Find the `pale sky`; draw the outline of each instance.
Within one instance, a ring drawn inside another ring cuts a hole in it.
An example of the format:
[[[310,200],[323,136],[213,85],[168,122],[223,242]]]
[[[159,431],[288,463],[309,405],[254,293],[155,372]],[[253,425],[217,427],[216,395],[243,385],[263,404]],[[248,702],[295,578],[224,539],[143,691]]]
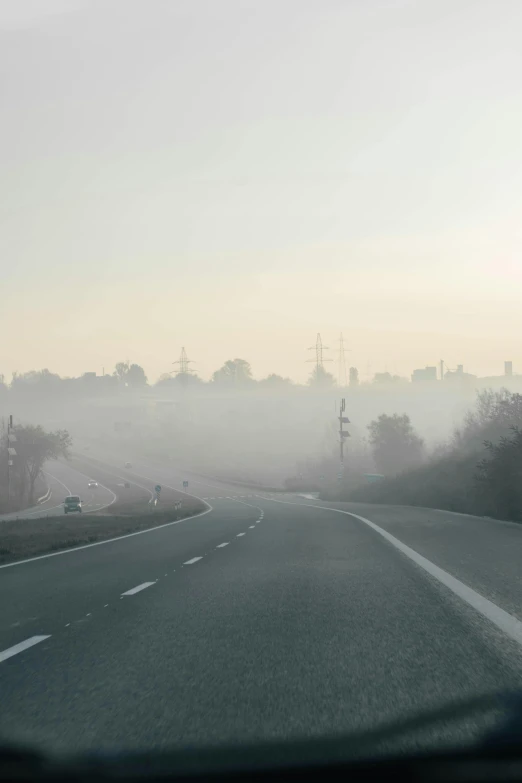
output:
[[[0,266],[0,373],[47,367],[65,376],[111,368],[126,358],[143,365],[151,381],[169,369],[184,345],[204,378],[230,357],[248,358],[257,378],[274,371],[303,381],[312,366],[305,363],[318,331],[334,359],[340,331],[351,350],[346,359],[363,375],[386,369],[402,374],[442,359],[477,374],[501,373],[506,358],[522,373],[522,0],[262,0],[0,0]]]

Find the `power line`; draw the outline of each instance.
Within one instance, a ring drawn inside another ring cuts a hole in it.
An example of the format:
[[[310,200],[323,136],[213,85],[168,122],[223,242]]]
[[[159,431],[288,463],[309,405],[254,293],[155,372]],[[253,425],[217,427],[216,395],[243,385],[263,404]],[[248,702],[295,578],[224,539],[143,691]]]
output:
[[[179,365],[179,369],[172,371],[178,375],[184,375],[189,374],[192,372],[189,366],[190,364],[195,363],[188,359],[186,351],[184,347],[182,347],[180,357],[177,361],[173,362],[173,365]]]
[[[320,333],[317,333],[316,344],[307,350],[314,350],[316,353],[315,359],[306,360],[311,362],[315,362],[318,371],[324,369],[322,364],[326,361],[332,361],[332,359],[324,358],[322,351],[329,350],[328,346],[323,346],[321,337]]]

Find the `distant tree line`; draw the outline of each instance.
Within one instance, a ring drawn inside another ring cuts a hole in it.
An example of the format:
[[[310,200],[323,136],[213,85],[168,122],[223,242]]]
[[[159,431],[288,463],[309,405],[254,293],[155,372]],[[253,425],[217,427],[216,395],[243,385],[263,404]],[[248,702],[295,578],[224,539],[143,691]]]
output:
[[[97,376],[93,373],[87,373],[75,378],[64,378],[46,369],[21,373],[14,373],[10,384],[6,383],[4,376],[0,375],[0,404],[8,398],[10,394],[21,399],[30,397],[36,393],[45,396],[59,394],[67,390],[72,394],[94,395],[115,392],[143,390],[151,387],[144,369],[139,364],[126,361],[116,363],[113,373]],[[194,372],[164,373],[152,387],[165,390],[170,388],[208,386],[227,388],[245,389],[259,387],[270,389],[287,388],[294,385],[289,378],[273,373],[258,381],[254,380],[250,363],[242,358],[229,359],[212,374],[210,381],[205,382]],[[321,368],[314,368],[309,379],[310,387],[328,388],[334,386],[334,377]]]
[[[423,442],[414,432],[407,416],[382,416],[369,425],[370,441],[376,468],[385,475],[384,481],[371,485],[361,483],[357,488],[341,486],[335,494],[338,498],[361,501],[433,507],[477,515],[522,522],[522,395],[503,389],[496,391],[487,389],[478,392],[475,408],[467,414],[462,426],[454,431],[448,442],[438,447],[429,458],[425,458]]]

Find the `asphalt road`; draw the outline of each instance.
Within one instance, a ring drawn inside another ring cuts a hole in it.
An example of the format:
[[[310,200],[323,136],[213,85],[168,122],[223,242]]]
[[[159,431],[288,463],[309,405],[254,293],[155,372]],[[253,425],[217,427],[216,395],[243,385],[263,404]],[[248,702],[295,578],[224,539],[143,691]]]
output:
[[[90,478],[94,477],[63,461],[54,461],[46,464],[44,473],[48,486],[51,491],[48,499],[33,507],[9,514],[0,515],[0,521],[16,519],[32,519],[36,520],[41,517],[45,517],[63,513],[64,498],[68,495],[79,495],[83,501],[82,513],[99,511],[112,505],[117,499],[116,493],[107,486],[100,484],[96,489],[89,489],[87,485]]]
[[[211,506],[205,514],[141,534],[0,569],[0,595],[10,597],[0,608],[0,733],[4,739],[28,740],[48,748],[87,749],[166,747],[335,734],[369,728],[466,697],[522,686],[522,581],[519,573],[522,527],[423,509],[331,504],[290,495],[266,496],[191,475],[188,488]],[[482,716],[473,716],[459,725],[434,728],[424,740],[438,744],[468,739],[484,725]],[[184,474],[144,462],[133,466],[134,479],[159,481],[178,490]]]

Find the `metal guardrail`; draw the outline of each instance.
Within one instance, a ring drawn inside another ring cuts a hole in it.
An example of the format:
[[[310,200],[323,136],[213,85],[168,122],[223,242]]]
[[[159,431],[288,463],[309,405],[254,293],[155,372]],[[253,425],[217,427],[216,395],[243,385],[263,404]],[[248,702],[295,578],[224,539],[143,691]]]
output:
[[[37,499],[37,504],[43,503],[44,502],[49,499],[49,498],[51,495],[51,489],[48,487],[46,494],[41,497]]]

